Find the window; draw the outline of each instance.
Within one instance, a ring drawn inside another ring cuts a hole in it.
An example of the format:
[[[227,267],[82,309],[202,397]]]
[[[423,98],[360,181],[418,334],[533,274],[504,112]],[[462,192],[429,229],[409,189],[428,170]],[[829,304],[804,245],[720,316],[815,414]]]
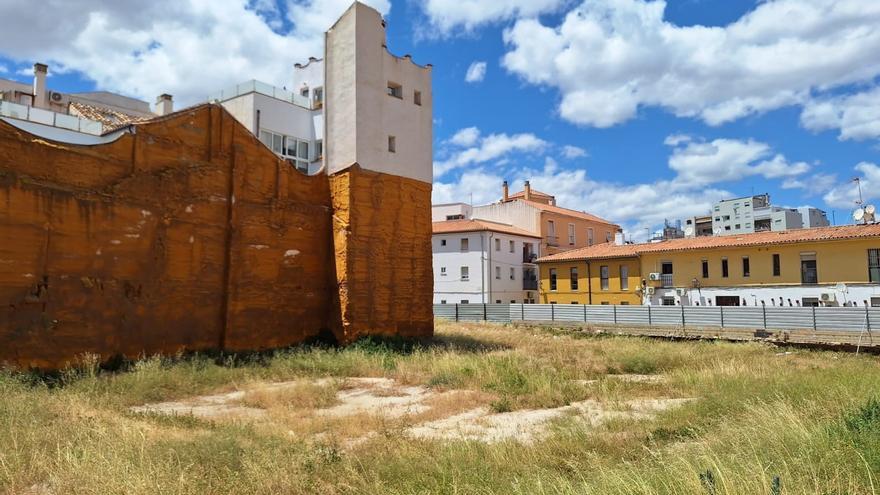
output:
[[[869,282],[874,283],[880,282],[880,249],[868,249],[868,260]]]
[[[509,240],[509,252],[511,253],[515,253],[515,241],[511,240],[510,242]]]
[[[872,307],[880,307],[880,297],[872,297],[870,301],[871,308]]]
[[[557,272],[555,268],[550,268],[549,271],[549,278],[550,290],[552,291],[556,291],[557,289]]]
[[[620,273],[620,282],[621,290],[624,291],[628,290],[628,266],[622,264],[619,269]]]
[[[441,267],[440,274],[442,276],[446,276],[446,267]]]
[[[495,241],[495,251],[497,252],[501,250],[501,240],[497,238],[493,240]]]
[[[445,239],[441,239],[440,244],[442,246],[446,246],[447,244],[447,240]]]
[[[446,300],[441,300],[441,302],[439,303],[443,304],[447,304]]]
[[[396,153],[396,137],[394,136],[389,135],[388,138],[388,151],[392,153]]]
[[[460,267],[460,277],[461,281],[468,281],[469,279],[469,267],[465,266],[461,266],[463,267]]]
[[[499,266],[495,266],[495,278],[496,280],[500,280],[501,278],[501,267]]]
[[[576,301],[571,301],[571,304],[578,304],[578,302]]]
[[[588,246],[592,246],[594,243],[594,232],[593,228],[588,228],[587,231],[587,240]]]
[[[319,87],[313,90],[313,99],[314,101],[319,103],[323,101],[323,88]]]
[[[665,306],[675,306],[675,298],[673,297],[663,297],[662,300],[662,305]]]
[[[469,239],[467,238],[462,238],[460,241],[460,251],[465,252],[469,250]]]
[[[801,268],[802,284],[817,284],[818,282],[817,262],[815,253],[801,253]]]
[[[570,270],[570,278],[571,290],[573,291],[577,291],[578,289],[578,272],[577,267],[571,267]]]
[[[619,305],[629,305],[631,304],[627,301],[623,301],[619,303],[621,304]]]
[[[309,93],[309,89],[306,85],[306,87],[301,88],[300,92],[301,96],[305,97],[307,98]]]
[[[319,139],[315,143],[316,160],[322,159],[323,157],[323,141]]]
[[[750,261],[748,257],[743,257],[742,260],[743,277],[750,277]]]
[[[722,276],[723,278],[727,278],[729,275],[729,270],[728,261],[726,258],[722,258],[721,262]]]
[[[387,95],[401,99],[402,99],[403,95],[402,86],[396,83],[388,82],[387,87]]]
[[[781,263],[779,254],[772,254],[772,270],[773,276],[777,276],[777,277],[781,275]]]
[[[734,228],[738,230],[741,229],[741,224],[735,224]]]
[[[806,297],[802,298],[802,306],[805,307],[818,307],[819,305],[819,299],[815,297]]]
[[[555,231],[555,222],[552,220],[548,220],[548,235],[553,236],[555,236],[556,232]]]
[[[701,263],[702,267],[702,278],[709,278],[709,264],[708,260],[703,259]]]
[[[605,265],[600,266],[600,286],[601,290],[609,290],[609,267]]]
[[[612,238],[612,236],[611,232],[606,232],[606,234],[605,238],[606,242],[610,242]]]
[[[511,280],[515,280],[515,269],[514,267],[510,267],[509,270],[509,279]]]
[[[574,245],[575,243],[575,225],[569,222],[568,227],[568,239],[569,245]]]
[[[447,215],[446,218],[447,221],[452,220],[464,219],[466,217],[462,214],[458,214],[454,215]]]
[[[413,100],[415,105],[421,106],[422,105],[421,92],[419,91],[414,91],[413,96]]]
[[[469,300],[461,300],[460,304],[469,304]]]
[[[495,303],[497,304],[501,304],[501,300],[499,299],[500,300],[496,300]]]

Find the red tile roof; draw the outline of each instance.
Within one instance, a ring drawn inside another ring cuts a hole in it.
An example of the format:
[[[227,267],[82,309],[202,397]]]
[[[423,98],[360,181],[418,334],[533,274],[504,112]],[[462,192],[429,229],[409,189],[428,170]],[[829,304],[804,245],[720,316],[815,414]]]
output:
[[[540,258],[540,262],[581,260],[594,259],[630,257],[645,253],[685,251],[721,248],[729,248],[796,243],[830,241],[860,238],[880,238],[880,224],[871,225],[855,225],[763,232],[747,234],[723,236],[709,236],[671,240],[654,243],[616,245],[611,242],[568,251]]]
[[[69,102],[69,109],[72,115],[78,115],[84,118],[102,123],[103,124],[105,133],[131,124],[137,124],[146,122],[156,117],[154,116],[138,116],[124,113],[110,108],[91,105],[80,102]]]
[[[517,201],[521,201],[527,204],[542,210],[563,215],[567,215],[585,220],[593,221],[618,227],[617,225],[609,221],[594,215],[584,212],[556,206],[545,204],[538,202],[521,199],[517,199]]]
[[[533,189],[532,189],[530,193],[533,196],[541,196],[549,198],[554,198],[554,196],[550,194],[546,193]],[[520,198],[525,196],[525,191],[519,191],[509,196],[509,199],[513,199]]]
[[[526,230],[515,227],[511,225],[482,220],[447,220],[449,221],[433,222],[433,234],[440,234],[462,232],[489,231],[531,237],[536,238],[540,238],[540,236]]]

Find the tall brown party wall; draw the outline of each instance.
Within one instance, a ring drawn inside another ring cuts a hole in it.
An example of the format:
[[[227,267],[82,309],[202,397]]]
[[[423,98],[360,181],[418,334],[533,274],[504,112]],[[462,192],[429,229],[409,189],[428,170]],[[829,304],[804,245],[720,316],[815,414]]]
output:
[[[59,368],[90,352],[104,359],[208,349],[257,350],[296,344],[327,330],[340,334],[340,301],[352,302],[347,324],[363,333],[430,335],[430,294],[420,294],[430,285],[430,185],[421,184],[416,210],[405,210],[392,220],[370,216],[370,195],[353,194],[356,199],[340,216],[377,226],[376,234],[401,239],[406,266],[370,277],[364,270],[381,256],[389,266],[397,267],[393,246],[368,238],[346,239],[346,252],[353,253],[346,273],[338,277],[336,271],[330,180],[335,194],[347,195],[339,177],[305,176],[274,155],[218,105],[202,105],[140,125],[109,144],[82,146],[47,141],[0,121],[0,363],[23,368]],[[354,172],[351,189],[377,187],[404,205],[410,187]]]

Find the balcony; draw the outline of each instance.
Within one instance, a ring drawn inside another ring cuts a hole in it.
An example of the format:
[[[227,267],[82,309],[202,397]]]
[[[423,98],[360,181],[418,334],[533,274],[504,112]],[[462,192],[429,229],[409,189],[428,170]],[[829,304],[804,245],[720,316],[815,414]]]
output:
[[[522,262],[528,264],[534,264],[537,257],[536,253],[527,252],[523,252],[523,255]]]
[[[661,274],[661,287],[667,288],[669,287],[673,287],[673,275],[671,274]]]

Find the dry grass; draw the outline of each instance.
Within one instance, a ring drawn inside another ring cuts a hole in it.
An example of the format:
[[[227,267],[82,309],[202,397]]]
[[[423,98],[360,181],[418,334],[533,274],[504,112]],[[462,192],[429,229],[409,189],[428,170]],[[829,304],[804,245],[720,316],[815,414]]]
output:
[[[880,365],[874,356],[800,350],[786,355],[768,345],[662,341],[619,337],[593,337],[557,329],[439,323],[435,344],[418,348],[369,341],[344,349],[299,348],[258,359],[146,359],[124,372],[99,372],[93,362],[81,370],[70,370],[54,382],[0,371],[0,494],[200,493],[400,493],[769,494],[772,476],[780,476],[784,493],[876,494],[880,489]],[[532,444],[415,440],[404,434],[410,426],[486,405],[500,411],[558,407],[585,400],[617,407],[629,401],[662,397],[699,397],[694,401],[642,421],[621,416],[598,427],[586,424],[575,412],[553,421],[549,436]],[[312,413],[337,406],[337,393],[347,388],[344,377],[388,377],[403,385],[422,386],[436,392],[427,411],[395,419],[367,413],[336,417]],[[242,404],[266,411],[267,419],[230,421],[129,413],[130,406],[243,390]],[[663,375],[663,381],[635,381],[611,378],[609,374]],[[264,384],[288,381],[294,385],[269,392]]]

